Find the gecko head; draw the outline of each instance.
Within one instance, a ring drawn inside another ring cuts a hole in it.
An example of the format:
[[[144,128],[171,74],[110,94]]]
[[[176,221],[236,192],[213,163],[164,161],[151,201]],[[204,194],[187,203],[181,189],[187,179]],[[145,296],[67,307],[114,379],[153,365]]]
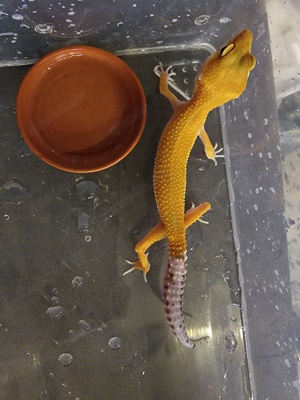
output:
[[[207,58],[195,80],[195,91],[198,87],[201,92],[205,91],[207,95],[212,96],[217,102],[216,106],[223,104],[241,95],[246,86],[250,71],[255,67],[256,61],[255,57],[251,54],[251,50],[253,35],[251,31],[244,30],[238,34],[227,42],[219,49],[209,57]]]

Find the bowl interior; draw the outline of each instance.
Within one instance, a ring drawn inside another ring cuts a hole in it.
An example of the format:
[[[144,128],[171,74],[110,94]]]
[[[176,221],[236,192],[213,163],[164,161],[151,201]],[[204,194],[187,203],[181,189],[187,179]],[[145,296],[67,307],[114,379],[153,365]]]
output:
[[[138,141],[145,125],[146,105],[143,90],[135,74],[122,60],[110,53],[99,49],[87,46],[79,46],[59,50],[49,54],[33,66],[22,82],[18,95],[17,104],[17,118],[22,135],[29,146],[40,158],[52,165],[67,171],[88,172],[104,169],[119,161],[129,153]]]

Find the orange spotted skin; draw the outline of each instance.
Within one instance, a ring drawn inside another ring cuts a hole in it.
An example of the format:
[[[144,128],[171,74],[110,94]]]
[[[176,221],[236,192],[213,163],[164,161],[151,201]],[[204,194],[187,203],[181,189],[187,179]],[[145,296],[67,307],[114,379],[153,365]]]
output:
[[[204,124],[208,114],[211,110],[239,96],[246,87],[249,72],[255,65],[255,59],[251,54],[252,33],[248,30],[244,30],[225,44],[223,49],[234,43],[234,48],[222,57],[219,49],[207,59],[195,80],[194,94],[190,100],[177,106],[171,119],[167,125],[161,137],[156,157],[154,171],[154,191],[157,205],[161,220],[164,225],[169,243],[169,253],[174,256],[181,256],[186,250],[186,245],[184,219],[184,208],[186,185],[186,168],[189,155],[201,128]]]
[[[168,70],[154,70],[160,74],[160,92],[168,98],[174,107],[174,114],[162,133],[157,152],[154,168],[154,192],[161,221],[134,247],[138,256],[138,261],[134,263],[128,262],[133,265],[125,274],[136,269],[143,270],[145,279],[150,267],[146,251],[152,244],[166,237],[169,243],[169,252],[168,263],[164,278],[163,293],[164,307],[167,320],[171,329],[179,341],[186,347],[193,348],[194,344],[186,333],[182,311],[183,303],[184,284],[187,264],[186,247],[186,229],[203,215],[210,207],[210,203],[203,203],[185,213],[184,207],[186,188],[186,170],[188,158],[198,134],[202,141],[207,157],[215,162],[216,154],[220,151],[215,151],[204,128],[204,124],[208,114],[211,110],[241,95],[246,86],[250,70],[255,66],[255,57],[251,55],[252,33],[248,30],[244,30],[229,41],[206,60],[195,80],[195,86],[192,98],[184,103],[178,100],[174,94],[168,89],[168,82],[172,75]]]
[[[153,182],[156,201],[161,220],[165,227],[167,236],[169,243],[169,250],[172,255],[179,256],[186,251],[186,247],[184,219],[184,210],[186,183],[186,171],[187,161],[192,147],[199,133],[199,128],[204,124],[206,116],[202,106],[193,98],[188,102],[184,103],[177,108],[172,118],[167,125],[161,137],[155,161]]]

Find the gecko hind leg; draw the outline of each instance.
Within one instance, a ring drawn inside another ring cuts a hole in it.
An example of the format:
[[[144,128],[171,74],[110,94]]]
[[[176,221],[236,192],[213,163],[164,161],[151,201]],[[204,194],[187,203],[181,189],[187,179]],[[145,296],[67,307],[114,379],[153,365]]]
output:
[[[161,221],[135,246],[135,250],[138,256],[138,261],[133,262],[126,260],[126,262],[133,266],[122,274],[125,275],[137,269],[141,270],[144,276],[144,280],[147,282],[146,276],[150,268],[150,265],[148,259],[148,253],[145,252],[151,245],[161,240],[166,236],[165,229]]]
[[[126,262],[133,266],[122,274],[125,275],[137,269],[141,270],[143,273],[145,281],[147,281],[146,276],[150,268],[150,265],[148,259],[148,253],[146,253],[147,249],[152,245],[157,242],[165,238],[166,238],[166,232],[163,224],[161,221],[135,246],[135,250],[138,256],[138,261],[133,262],[126,260]],[[198,221],[205,223],[208,222],[201,220],[202,215],[206,213],[211,207],[210,203],[206,202],[196,207],[192,206],[185,214],[184,219],[185,229],[186,229],[195,222]]]

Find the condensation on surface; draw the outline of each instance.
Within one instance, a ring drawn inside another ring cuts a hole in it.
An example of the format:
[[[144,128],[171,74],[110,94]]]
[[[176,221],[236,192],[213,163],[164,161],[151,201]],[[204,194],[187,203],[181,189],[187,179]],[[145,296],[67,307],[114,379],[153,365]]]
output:
[[[300,16],[297,2],[292,0],[286,1],[283,7],[280,1],[275,0],[268,2],[268,8],[271,38],[275,85],[278,110],[280,141],[280,145],[282,153],[282,160],[281,164],[285,205],[285,214],[282,222],[286,230],[288,248],[290,272],[289,282],[283,282],[278,275],[278,284],[279,290],[291,289],[292,304],[295,315],[294,325],[296,334],[295,340],[299,343],[300,300],[300,270],[299,266],[300,254],[300,214],[299,210],[300,188],[299,174],[300,168],[300,49]],[[300,363],[298,357],[298,376],[292,384],[299,390]],[[286,359],[283,363],[290,369],[290,361]],[[283,349],[287,347],[282,343],[278,344]],[[265,117],[265,125],[269,122]]]
[[[0,62],[2,66],[27,64],[59,47],[75,44],[92,44],[123,55],[125,60],[138,74],[147,96],[149,120],[139,147],[121,163],[106,171],[85,175],[64,173],[46,165],[31,152],[20,137],[15,120],[15,97],[20,83],[27,69],[23,67],[14,72],[1,69],[0,114],[1,129],[0,158],[1,253],[0,278],[1,292],[0,337],[4,348],[1,373],[3,395],[10,399],[55,398],[80,400],[103,393],[108,399],[197,398],[200,391],[206,399],[248,400],[257,387],[270,398],[296,398],[292,389],[299,390],[299,378],[294,374],[296,338],[284,318],[289,315],[288,301],[291,290],[296,329],[299,318],[299,187],[298,176],[300,156],[299,139],[300,72],[293,65],[299,65],[299,19],[292,0],[280,5],[275,1],[267,1],[270,20],[276,99],[272,90],[272,68],[265,68],[270,55],[268,26],[262,2],[188,1],[161,1],[145,2],[118,0],[110,2],[96,2],[91,0],[45,1],[7,1],[0,3]],[[220,145],[223,138],[227,176],[221,159],[216,168],[206,160],[200,142],[193,149],[188,166],[187,209],[195,202],[211,201],[214,206],[206,218],[210,225],[196,224],[187,232],[189,259],[185,305],[186,321],[190,336],[198,340],[195,352],[186,353],[179,347],[166,326],[161,301],[161,281],[166,259],[166,242],[153,246],[148,253],[152,268],[146,285],[139,270],[123,278],[126,258],[135,260],[134,246],[158,220],[152,189],[152,168],[159,136],[172,113],[171,107],[158,93],[158,80],[152,69],[161,61],[165,66],[174,65],[175,79],[185,98],[192,95],[194,77],[208,53],[242,28],[247,27],[254,31],[254,53],[258,60],[244,95],[208,118],[207,127],[213,141]],[[276,261],[285,251],[285,237],[278,235],[282,230],[287,237],[291,272],[289,277],[280,265],[270,266],[269,258]],[[276,141],[276,115],[265,105],[277,101],[282,143]],[[24,382],[21,398],[14,391],[16,382]],[[280,182],[283,176],[285,211],[280,208],[283,198]],[[279,224],[271,219],[272,210],[278,210]],[[242,269],[246,259],[250,268]],[[285,10],[286,18],[277,21]],[[265,375],[267,362],[269,374]]]

